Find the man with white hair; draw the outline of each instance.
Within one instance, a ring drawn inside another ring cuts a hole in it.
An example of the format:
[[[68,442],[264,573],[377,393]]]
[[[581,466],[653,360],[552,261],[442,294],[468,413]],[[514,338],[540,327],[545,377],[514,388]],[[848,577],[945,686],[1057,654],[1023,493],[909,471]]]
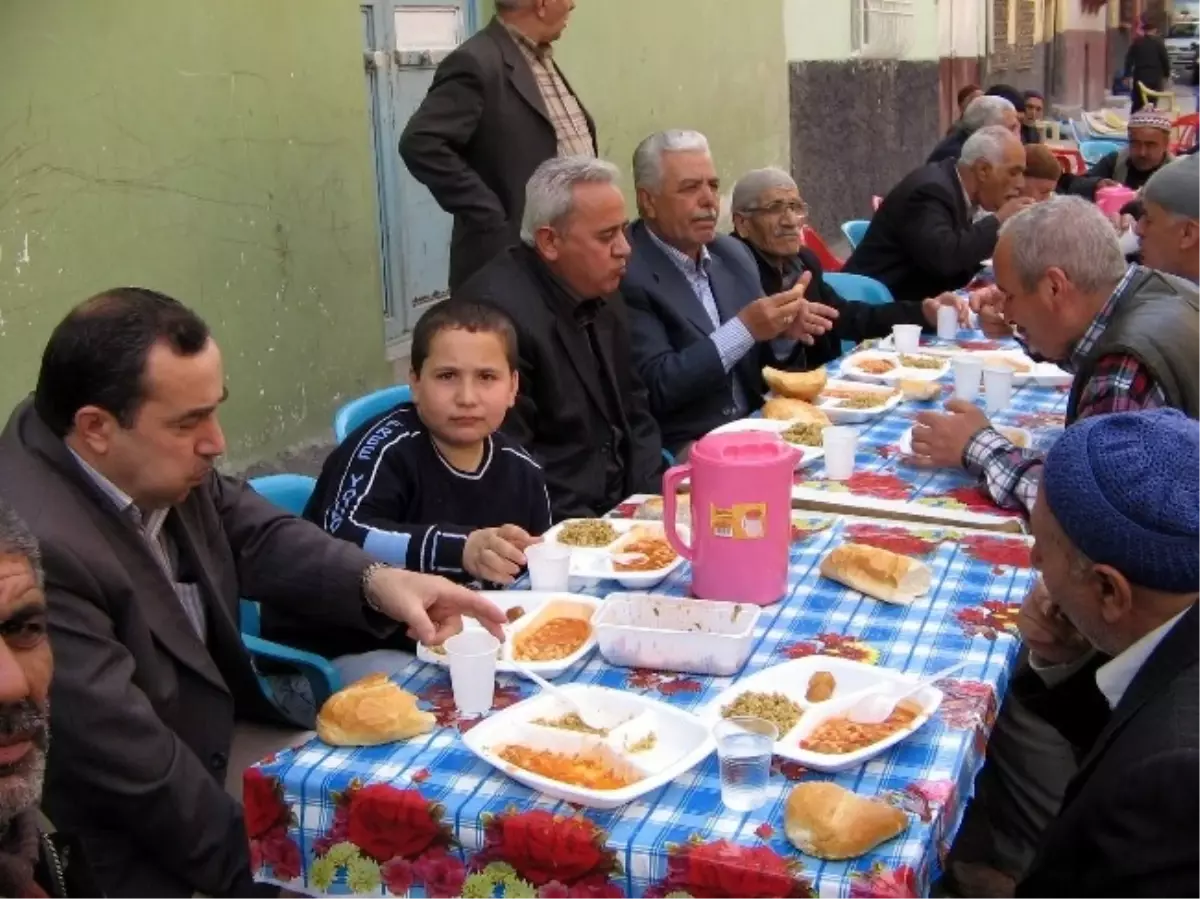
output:
[[[552,45],[563,35],[576,0],[495,0],[496,15],[490,23],[448,55],[438,67],[427,95],[408,121],[400,142],[400,153],[412,176],[428,188],[441,207],[455,217],[450,257],[449,288],[453,292],[497,253],[518,241],[526,183],[539,164],[555,156],[596,155],[595,124],[554,60]]]
[[[1185,278],[1195,283],[1200,282],[1200,158],[1190,154],[1161,168],[1150,178],[1142,192],[1143,213],[1137,224],[1143,263],[1147,266]]]
[[[527,187],[520,244],[501,252],[455,293],[457,300],[490,304],[507,313],[517,331],[519,391],[502,427],[542,465],[555,520],[604,514],[633,493],[660,491],[661,440],[631,356],[626,307],[618,291],[630,252],[625,232],[628,220],[615,166],[605,161],[580,156],[549,159],[534,172]]]
[[[990,127],[1002,127],[1021,138],[1021,119],[1017,109],[1010,100],[1000,96],[985,95],[976,98],[968,105],[960,120],[932,151],[926,162],[933,163],[948,159],[958,159],[967,140],[980,129]]]
[[[743,176],[734,187],[731,203],[735,237],[747,245],[754,255],[764,293],[769,295],[781,293],[807,273],[811,278],[805,297],[835,309],[838,317],[832,330],[817,338],[812,346],[802,346],[804,368],[814,368],[840,356],[842,341],[859,342],[888,335],[895,324],[917,324],[935,329],[940,305],[956,305],[965,324],[968,310],[964,301],[950,293],[920,303],[898,303],[874,304],[844,300],[825,279],[823,269],[816,255],[803,245],[801,230],[807,215],[807,207],[793,178],[782,169],[770,167],[752,171]]]
[[[664,131],[648,136],[635,150],[633,165],[640,220],[629,229],[633,254],[622,289],[630,309],[634,360],[649,392],[651,408],[663,432],[663,444],[677,455],[701,435],[726,422],[749,415],[761,406],[766,388],[761,372],[764,365],[797,370],[806,366],[802,347],[828,331],[837,312],[803,298],[812,273],[778,293],[764,298],[753,256],[741,242],[716,232],[720,203],[720,184],[706,138],[695,131]]]
[[[992,256],[1001,224],[1034,201],[1020,196],[1026,162],[1025,151],[1020,139],[1004,127],[992,126],[979,129],[965,143],[961,158],[926,164],[912,173],[891,190],[873,217],[865,236],[844,266],[845,272],[869,276],[884,283],[898,302],[916,302],[964,287],[978,272],[982,262]],[[996,215],[977,215],[982,210]]]

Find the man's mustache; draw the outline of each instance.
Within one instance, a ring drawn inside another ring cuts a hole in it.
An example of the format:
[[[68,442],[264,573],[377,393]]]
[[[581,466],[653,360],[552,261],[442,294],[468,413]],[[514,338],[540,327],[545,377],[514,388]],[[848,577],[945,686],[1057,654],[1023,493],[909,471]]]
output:
[[[713,210],[708,210],[693,215],[691,221],[695,223],[708,222],[716,222],[719,216],[717,211]]]
[[[48,710],[29,699],[18,702],[0,705],[0,745],[8,745],[27,739],[43,751],[47,749],[49,732],[48,723]]]

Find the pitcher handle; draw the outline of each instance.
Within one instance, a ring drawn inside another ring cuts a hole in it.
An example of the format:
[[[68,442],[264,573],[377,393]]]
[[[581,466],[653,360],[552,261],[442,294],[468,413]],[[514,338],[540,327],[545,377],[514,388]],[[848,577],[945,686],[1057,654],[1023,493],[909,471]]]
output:
[[[665,536],[670,546],[681,556],[690,562],[693,557],[691,546],[684,543],[680,537],[677,528],[677,490],[682,481],[691,476],[692,470],[690,463],[685,463],[668,469],[663,478],[664,517],[663,522]],[[693,507],[692,514],[694,519],[697,511]]]

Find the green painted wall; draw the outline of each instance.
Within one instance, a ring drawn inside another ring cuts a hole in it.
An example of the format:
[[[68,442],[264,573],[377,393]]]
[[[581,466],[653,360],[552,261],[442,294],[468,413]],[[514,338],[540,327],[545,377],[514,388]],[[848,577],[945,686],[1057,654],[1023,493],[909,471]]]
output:
[[[626,192],[632,205],[631,155],[638,142],[655,130],[674,127],[701,130],[709,138],[726,194],[736,179],[750,169],[770,165],[788,166],[789,155],[786,57],[781,0],[579,0],[568,30],[556,52],[567,76],[596,119],[601,155],[619,165],[626,176]]]
[[[384,361],[377,227],[361,56],[362,42],[357,4],[343,0],[197,0],[191,3],[156,0],[0,0],[0,417],[31,388],[45,337],[70,306],[104,287],[122,284],[148,285],[174,295],[203,313],[224,350],[231,396],[223,416],[235,465],[329,432],[332,410],[339,400],[383,383],[390,376]]]

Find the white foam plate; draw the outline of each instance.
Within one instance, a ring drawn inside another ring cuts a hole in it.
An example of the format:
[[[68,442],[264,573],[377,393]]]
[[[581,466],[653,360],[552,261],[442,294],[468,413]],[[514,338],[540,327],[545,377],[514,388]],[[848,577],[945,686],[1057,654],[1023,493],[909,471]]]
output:
[[[882,684],[911,684],[920,679],[894,670],[830,656],[809,656],[764,669],[730,687],[698,713],[710,727],[721,718],[721,709],[746,692],[781,693],[800,707],[803,713],[798,723],[775,744],[775,754],[797,762],[810,769],[828,772],[842,771],[859,766],[889,749],[915,732],[936,712],[943,698],[942,692],[935,687],[925,687],[911,698],[922,705],[923,712],[909,727],[871,745],[851,753],[832,755],[801,749],[800,744],[817,726],[830,718],[843,714],[862,692]],[[810,678],[822,670],[834,675],[836,685],[832,697],[822,702],[809,702],[805,697]]]
[[[590,583],[605,580],[616,580],[627,589],[646,589],[657,585],[684,563],[683,557],[677,555],[673,562],[665,567],[643,572],[618,572],[612,565],[612,553],[620,551],[624,542],[628,541],[628,534],[635,528],[644,528],[658,534],[663,534],[663,526],[661,521],[618,519],[605,519],[614,529],[619,536],[606,547],[571,547],[570,576]],[[551,528],[544,536],[544,540],[557,542],[558,535],[567,522],[563,521]],[[681,523],[678,527],[681,538],[687,543],[690,539],[690,529]]]
[[[519,606],[525,613],[504,627],[506,639],[501,647],[497,667],[497,672],[521,674],[512,664],[512,652],[515,638],[529,628],[539,626],[545,618],[553,617],[558,603],[566,604],[568,608],[578,607],[586,610],[588,619],[593,620],[601,602],[593,597],[579,594],[509,590],[505,591],[481,591],[481,595],[489,599],[506,611]],[[557,677],[571,666],[591,653],[596,646],[597,638],[593,621],[592,631],[587,641],[571,655],[560,660],[539,662],[523,662],[524,666],[546,678]],[[418,643],[416,656],[422,661],[443,666],[449,665],[446,656]],[[473,619],[464,618],[464,630],[481,629],[481,625]]]
[[[1001,426],[993,426],[997,431],[1016,446],[1020,448],[1033,448],[1034,440],[1033,434],[1029,431],[1021,428]],[[910,428],[901,437],[897,443],[901,455],[910,457],[913,453],[912,444],[912,429]]]
[[[890,384],[902,379],[917,380],[938,380],[950,371],[950,360],[937,354],[921,352],[912,355],[922,356],[941,361],[941,365],[935,369],[911,368],[899,365],[901,354],[876,350],[864,350],[847,357],[842,364],[841,373],[845,376],[859,380]],[[876,374],[865,371],[860,367],[863,362],[876,359],[892,361],[897,366],[884,374]]]
[[[998,364],[1002,365],[1010,359],[1014,364],[1013,384],[1018,385],[1033,384],[1044,387],[1052,387],[1069,386],[1073,381],[1073,374],[1051,363],[1037,362],[1019,350],[1002,350],[998,351],[973,351],[973,354],[983,360],[985,366]]]
[[[827,397],[822,393],[815,403],[830,419],[835,424],[861,424],[892,410],[904,400],[902,394],[893,388],[849,380],[832,379],[827,382],[825,390],[844,390],[876,394],[887,399],[879,405],[866,409],[843,408],[838,399]]]
[[[598,809],[610,809],[620,807],[656,789],[692,769],[715,748],[709,727],[694,715],[641,695],[597,686],[569,684],[562,688],[578,697],[588,711],[587,718],[615,728],[605,737],[578,733],[532,723],[536,718],[556,719],[572,710],[555,696],[540,694],[493,714],[461,736],[464,743],[476,756],[519,782],[550,797]],[[571,754],[583,752],[602,752],[641,777],[637,782],[617,790],[595,790],[556,781],[506,762],[496,753],[505,746],[514,744]],[[653,749],[640,752],[629,752],[627,746],[650,731],[657,737]]]
[[[796,422],[784,421],[758,417],[735,420],[722,425],[709,433],[713,434],[736,433],[757,431],[780,435]],[[797,470],[806,464],[824,456],[824,447],[814,447],[791,444],[801,451],[801,456],[796,465]]]

